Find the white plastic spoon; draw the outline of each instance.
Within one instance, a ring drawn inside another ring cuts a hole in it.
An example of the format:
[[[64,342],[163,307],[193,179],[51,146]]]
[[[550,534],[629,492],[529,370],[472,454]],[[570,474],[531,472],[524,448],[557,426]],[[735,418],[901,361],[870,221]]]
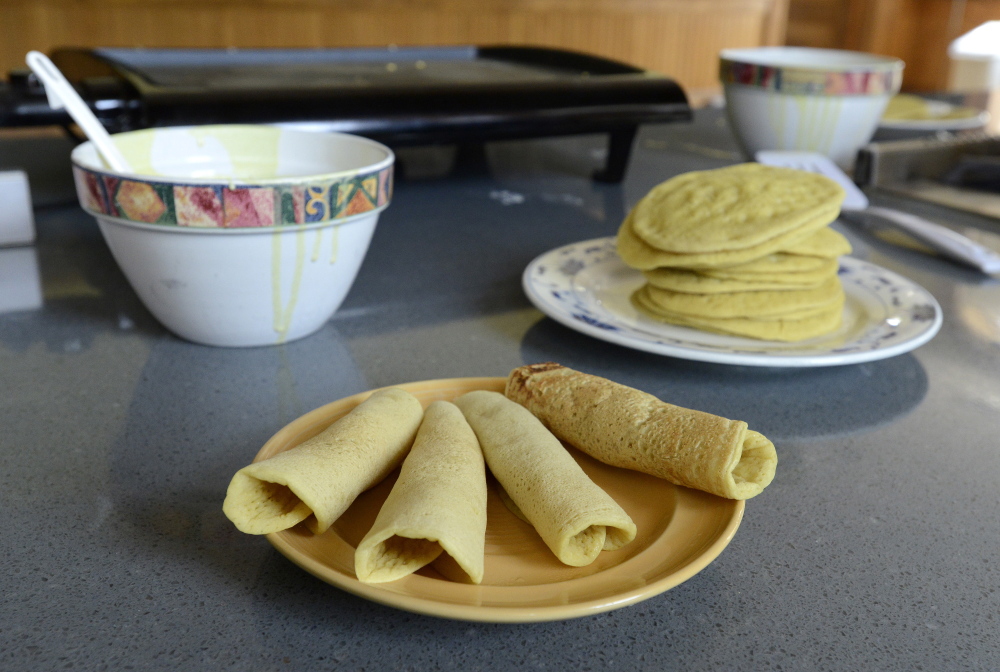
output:
[[[44,53],[30,50],[26,57],[26,62],[32,71],[43,83],[50,107],[57,109],[65,108],[84,133],[94,144],[109,167],[116,172],[132,172],[130,165],[115,145],[108,133],[76,91],[59,70]]]

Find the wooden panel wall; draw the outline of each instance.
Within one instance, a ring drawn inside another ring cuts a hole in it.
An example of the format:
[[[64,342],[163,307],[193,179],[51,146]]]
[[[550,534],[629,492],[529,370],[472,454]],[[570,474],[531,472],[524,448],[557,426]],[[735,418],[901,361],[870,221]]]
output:
[[[1000,0],[790,0],[787,43],[796,45],[848,49],[895,56],[906,61],[903,88],[909,91],[942,91],[946,88],[949,65],[947,47],[956,37],[989,20],[1000,20]]]
[[[551,46],[590,52],[668,74],[690,89],[717,86],[717,54],[721,48],[783,43],[788,0],[253,0],[0,0],[0,25],[6,30],[0,45],[0,71],[21,67],[28,49],[50,50],[57,46],[190,47],[302,47],[465,44],[511,44]]]
[[[847,0],[790,0],[786,41],[789,45],[836,49],[843,48],[845,40]]]

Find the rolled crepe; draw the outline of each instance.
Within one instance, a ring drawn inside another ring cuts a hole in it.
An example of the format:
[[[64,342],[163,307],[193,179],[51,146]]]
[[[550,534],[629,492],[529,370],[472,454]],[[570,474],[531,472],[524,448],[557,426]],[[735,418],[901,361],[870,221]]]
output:
[[[602,550],[614,550],[633,540],[637,529],[628,514],[602,489],[590,480],[559,440],[525,409],[496,392],[474,391],[460,397],[454,402],[462,411],[478,437],[487,464],[503,488],[560,561],[571,566],[585,566],[594,561]]]
[[[676,484],[701,490],[731,499],[747,499],[760,493],[773,480],[777,457],[773,444],[759,433],[749,430],[746,423],[665,403],[654,396],[603,378],[578,372],[554,363],[518,367],[509,374],[505,394],[537,417],[560,439],[605,463],[657,476]]]
[[[223,507],[224,514],[242,531],[251,534],[267,534],[289,528],[306,519],[313,533],[324,533],[348,507],[360,493],[378,483],[403,460],[414,439],[423,415],[422,405],[414,396],[403,390],[393,388],[378,391],[318,435],[291,449],[239,470],[231,480]]]
[[[403,463],[399,477],[379,513],[371,529],[358,546],[355,555],[355,571],[359,580],[368,584],[392,581],[408,575],[434,560],[443,552],[449,554],[476,585],[482,582],[484,570],[487,493],[484,459],[476,436],[459,409],[449,402],[435,401],[427,408],[412,448]]]

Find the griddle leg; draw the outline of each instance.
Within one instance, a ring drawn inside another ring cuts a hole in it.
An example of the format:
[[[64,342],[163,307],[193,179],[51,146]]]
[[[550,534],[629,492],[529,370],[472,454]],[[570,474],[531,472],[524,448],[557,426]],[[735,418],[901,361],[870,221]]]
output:
[[[620,182],[624,176],[628,163],[634,140],[638,129],[637,125],[628,128],[615,130],[610,132],[606,162],[604,168],[593,173],[592,178],[596,181],[614,183]]]
[[[484,142],[465,142],[457,144],[452,172],[463,177],[485,176],[490,174],[490,166]]]

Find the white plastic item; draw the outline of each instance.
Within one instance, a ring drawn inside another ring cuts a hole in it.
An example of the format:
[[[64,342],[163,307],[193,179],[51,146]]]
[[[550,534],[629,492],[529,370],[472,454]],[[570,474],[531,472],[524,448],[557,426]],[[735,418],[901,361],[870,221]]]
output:
[[[65,108],[70,115],[87,137],[96,145],[102,156],[112,170],[120,172],[129,172],[131,169],[128,162],[114,144],[107,132],[69,82],[45,54],[37,51],[30,51],[26,57],[26,62],[33,72],[43,83],[49,104],[54,109]]]
[[[949,45],[948,52],[950,63],[947,87],[949,91],[964,93],[978,93],[1000,89],[1000,21],[989,21],[958,37]]]
[[[42,287],[36,250],[32,246],[7,249],[0,249],[0,314],[12,312],[35,310],[42,307],[43,303]]]
[[[845,173],[828,158],[817,153],[765,151],[757,153],[755,157],[759,163],[796,169],[821,174],[838,182],[847,193],[841,210],[846,214],[854,213],[866,216],[874,216],[879,222],[891,225],[917,239],[948,258],[988,274],[1000,273],[1000,255],[959,233],[951,229],[906,212],[879,206],[871,206],[867,197],[848,177]]]
[[[26,173],[17,170],[0,172],[0,247],[26,245],[31,244],[35,237],[35,231],[30,192],[28,180]]]

